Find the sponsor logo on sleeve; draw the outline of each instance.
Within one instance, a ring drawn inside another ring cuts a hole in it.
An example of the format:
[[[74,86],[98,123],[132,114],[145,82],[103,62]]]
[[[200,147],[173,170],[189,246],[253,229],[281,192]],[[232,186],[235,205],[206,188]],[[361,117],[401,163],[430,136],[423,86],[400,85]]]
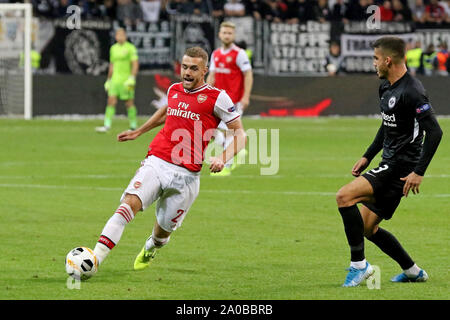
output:
[[[425,104],[417,108],[416,109],[416,113],[419,114],[424,112],[430,109],[432,107],[428,104]]]

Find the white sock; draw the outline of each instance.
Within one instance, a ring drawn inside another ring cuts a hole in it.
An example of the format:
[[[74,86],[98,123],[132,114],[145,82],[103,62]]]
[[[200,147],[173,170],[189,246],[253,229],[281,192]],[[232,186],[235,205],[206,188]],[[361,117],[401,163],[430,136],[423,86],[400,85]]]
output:
[[[98,242],[95,247],[94,249],[94,253],[98,260],[98,264],[100,265],[106,257],[111,250],[107,246],[103,244]]]
[[[166,238],[158,238],[156,237],[152,234],[147,240],[145,244],[145,250],[149,251],[151,250],[160,248],[168,243],[170,239],[170,236]],[[156,240],[157,241],[159,245],[156,245],[154,240]]]
[[[145,250],[149,251],[153,249],[154,248],[156,248],[156,246],[153,240],[152,236],[150,236],[147,240],[145,244]]]
[[[421,269],[415,264],[410,268],[405,270],[404,269],[404,273],[409,277],[414,277],[418,276]]]
[[[108,221],[105,225],[101,233],[98,243],[95,247],[94,252],[99,260],[99,264],[103,261],[111,250],[113,248],[117,245],[121,237],[126,225],[134,218],[134,214],[130,206],[126,203],[122,203],[113,215]]]
[[[358,269],[364,269],[366,266],[366,259],[365,259],[361,261],[351,261],[350,266],[355,268]]]

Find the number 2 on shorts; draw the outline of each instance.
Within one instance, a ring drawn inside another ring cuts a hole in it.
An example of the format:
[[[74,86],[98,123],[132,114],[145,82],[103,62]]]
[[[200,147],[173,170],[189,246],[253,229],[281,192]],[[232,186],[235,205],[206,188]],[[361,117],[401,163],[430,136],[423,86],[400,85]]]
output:
[[[177,223],[179,218],[183,215],[185,211],[181,209],[180,209],[178,210],[177,211],[178,215],[175,218],[171,219],[172,222]]]

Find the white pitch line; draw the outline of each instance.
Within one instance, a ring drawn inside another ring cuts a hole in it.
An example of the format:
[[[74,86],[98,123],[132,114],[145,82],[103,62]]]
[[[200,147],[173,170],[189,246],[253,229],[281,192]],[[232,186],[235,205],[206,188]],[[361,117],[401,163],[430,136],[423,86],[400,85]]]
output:
[[[299,196],[311,195],[312,196],[334,196],[337,192],[326,192],[304,191],[278,191],[256,190],[247,190],[237,189],[233,190],[222,189],[218,190],[202,190],[199,192],[206,193],[221,193],[244,194],[254,194],[258,195],[265,194],[269,195],[273,194],[276,195]],[[110,187],[82,186],[75,186],[53,185],[31,184],[0,184],[0,188],[27,188],[46,189],[50,189],[79,190],[102,191],[122,191],[126,188]],[[439,198],[446,197],[450,197],[450,194],[423,194],[420,196],[427,197]]]
[[[15,180],[24,179],[46,179],[50,178],[65,179],[92,179],[96,180],[101,179],[122,179],[127,178],[131,179],[132,175],[126,174],[128,175],[120,174],[116,175],[106,174],[86,174],[84,175],[39,175],[8,175],[0,176],[0,179],[11,179]],[[295,178],[324,178],[328,179],[339,178],[352,178],[351,174],[316,174],[282,175],[262,175],[258,174],[252,175],[248,174],[242,175],[243,174],[238,174],[231,177],[233,179],[245,179],[266,178],[270,179]],[[437,179],[446,179],[450,178],[450,174],[439,174],[435,175],[431,174],[425,176],[426,179],[430,178]],[[204,175],[203,178],[209,178],[209,175]]]

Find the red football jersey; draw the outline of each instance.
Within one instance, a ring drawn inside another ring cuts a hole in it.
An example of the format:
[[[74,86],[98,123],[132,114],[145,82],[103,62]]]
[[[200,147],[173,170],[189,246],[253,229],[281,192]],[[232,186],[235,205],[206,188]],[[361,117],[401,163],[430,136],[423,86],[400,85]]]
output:
[[[210,71],[215,72],[215,82],[214,86],[218,88],[226,91],[234,103],[237,103],[241,100],[244,93],[244,72],[251,69],[251,65],[247,55],[244,50],[234,45],[232,47],[226,50],[222,48],[217,49],[212,53],[210,67]]]
[[[147,156],[153,155],[171,163],[182,166],[191,171],[197,172],[201,170],[202,165],[204,158],[204,152],[212,136],[221,120],[228,124],[241,116],[236,112],[236,108],[230,98],[225,91],[215,88],[207,84],[191,91],[184,89],[181,83],[175,83],[167,90],[168,104],[166,118],[164,127],[160,130],[150,144]]]

